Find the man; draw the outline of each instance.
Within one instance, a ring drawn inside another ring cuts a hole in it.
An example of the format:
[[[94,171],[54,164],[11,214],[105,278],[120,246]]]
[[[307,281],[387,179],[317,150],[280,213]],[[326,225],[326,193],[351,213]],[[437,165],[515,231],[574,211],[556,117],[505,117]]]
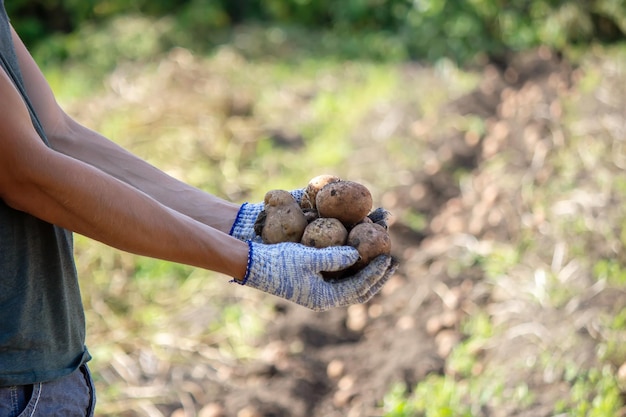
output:
[[[380,256],[359,274],[337,283],[326,283],[319,272],[344,269],[358,260],[358,251],[350,247],[315,249],[292,243],[265,245],[258,242],[253,226],[262,204],[233,204],[176,180],[121,148],[101,135],[78,124],[59,107],[47,82],[9,22],[4,6],[4,0],[0,1],[0,416],[92,416],[95,399],[92,382],[86,364],[90,357],[85,345],[84,316],[73,257],[72,233],[76,232],[128,252],[208,269],[233,277],[235,281],[318,311],[367,301],[379,290],[398,265],[390,256]],[[298,200],[303,191],[295,190],[291,193]]]

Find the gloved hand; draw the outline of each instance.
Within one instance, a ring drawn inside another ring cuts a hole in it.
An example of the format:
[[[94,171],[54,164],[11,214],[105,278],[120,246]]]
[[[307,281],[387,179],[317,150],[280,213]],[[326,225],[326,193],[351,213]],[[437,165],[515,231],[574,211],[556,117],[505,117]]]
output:
[[[323,311],[331,308],[366,302],[379,291],[387,280],[395,271],[398,265],[397,261],[388,255],[382,255],[376,258],[366,267],[354,275],[335,282],[326,282],[322,276],[321,271],[336,271],[345,269],[358,260],[359,255],[356,249],[348,246],[332,247],[317,249],[294,243],[282,243],[269,245],[248,241],[249,246],[248,265],[245,277],[240,283],[280,297],[316,311]]]
[[[260,213],[264,208],[264,202],[256,203],[246,203],[241,206],[229,233],[232,236],[242,241],[251,240],[260,241],[254,230],[254,225]],[[367,216],[375,223],[379,224],[387,229],[387,220],[390,214],[385,208],[376,208]],[[289,192],[299,204],[300,203],[305,189],[296,189]]]
[[[240,208],[229,234],[234,237],[242,241],[253,240],[258,240],[254,230],[254,226],[259,214],[264,208],[264,202],[256,203],[249,203],[245,202]],[[290,192],[290,193],[299,204],[304,193],[304,189],[297,189]]]
[[[378,224],[382,226],[386,229],[388,229],[388,226],[387,221],[390,215],[390,212],[381,207],[379,207],[369,213],[367,217],[369,217],[372,221],[374,223]]]

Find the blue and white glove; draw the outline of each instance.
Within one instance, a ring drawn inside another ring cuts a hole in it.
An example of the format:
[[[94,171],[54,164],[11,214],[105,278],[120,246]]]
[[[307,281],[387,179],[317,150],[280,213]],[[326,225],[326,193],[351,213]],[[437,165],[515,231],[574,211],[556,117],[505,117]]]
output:
[[[254,225],[260,213],[264,208],[264,202],[256,203],[249,203],[245,202],[240,208],[229,234],[234,237],[242,241],[253,240],[258,241],[260,240],[256,234],[254,229]],[[300,203],[305,189],[298,189],[290,192],[290,193],[298,203]]]
[[[369,213],[367,217],[369,217],[372,221],[374,223],[378,224],[382,226],[386,229],[388,229],[388,220],[390,216],[390,212],[381,207],[379,207]]]
[[[337,307],[342,307],[367,301],[380,290],[389,277],[395,272],[398,264],[391,256],[383,255],[376,258],[366,267],[354,275],[335,282],[328,282],[323,279],[321,271],[339,271],[347,268],[356,262],[359,257],[357,250],[348,246],[340,246],[318,249],[295,243],[282,243],[269,245],[248,241],[249,251],[246,275],[240,283],[259,290],[285,299],[315,311],[322,311]]]

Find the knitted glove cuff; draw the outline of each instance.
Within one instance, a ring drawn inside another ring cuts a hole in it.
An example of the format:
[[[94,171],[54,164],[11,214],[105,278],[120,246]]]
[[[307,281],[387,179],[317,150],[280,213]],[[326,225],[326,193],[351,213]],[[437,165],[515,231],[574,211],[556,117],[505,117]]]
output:
[[[254,230],[254,226],[259,214],[264,209],[264,204],[260,203],[252,204],[247,202],[242,204],[239,210],[229,233],[229,235],[242,240],[246,240],[254,238],[255,235]]]
[[[249,248],[247,262],[246,271],[245,275],[241,281],[235,281],[242,285],[246,285],[248,281],[251,271],[251,266],[253,257],[254,247],[251,240],[249,240],[245,243],[247,243]]]

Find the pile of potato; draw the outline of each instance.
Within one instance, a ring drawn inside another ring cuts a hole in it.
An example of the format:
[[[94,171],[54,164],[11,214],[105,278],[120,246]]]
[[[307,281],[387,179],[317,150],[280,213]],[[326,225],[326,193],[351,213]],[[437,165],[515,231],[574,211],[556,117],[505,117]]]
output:
[[[299,204],[289,192],[282,190],[271,190],[264,197],[265,208],[256,220],[255,231],[267,245],[283,242],[298,242],[305,245],[318,248],[347,245],[355,247],[361,256],[358,262],[347,270],[336,273],[325,273],[325,279],[337,279],[354,274],[368,264],[372,259],[381,254],[389,254],[391,250],[391,240],[385,226],[373,222],[368,215],[372,209],[373,202],[371,193],[365,186],[357,182],[344,180],[332,175],[320,175],[310,180]]]

